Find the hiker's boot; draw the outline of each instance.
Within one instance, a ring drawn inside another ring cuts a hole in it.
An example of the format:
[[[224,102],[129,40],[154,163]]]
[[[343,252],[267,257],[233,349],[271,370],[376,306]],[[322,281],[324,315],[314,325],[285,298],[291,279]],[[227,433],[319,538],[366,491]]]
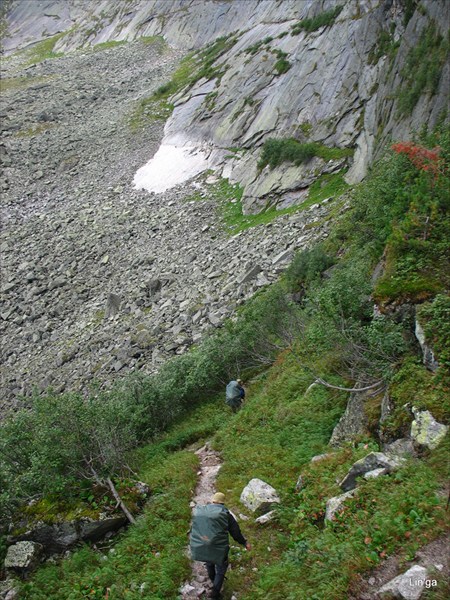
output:
[[[213,588],[210,592],[208,596],[208,598],[218,600],[222,597],[221,596],[220,592]]]

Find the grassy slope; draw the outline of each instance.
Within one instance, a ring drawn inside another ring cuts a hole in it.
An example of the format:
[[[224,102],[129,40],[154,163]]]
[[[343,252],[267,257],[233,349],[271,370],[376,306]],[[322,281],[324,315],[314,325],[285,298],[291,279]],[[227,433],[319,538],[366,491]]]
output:
[[[364,483],[357,499],[349,503],[344,516],[331,526],[322,527],[326,500],[340,493],[335,479],[343,477],[351,464],[378,446],[369,436],[334,453],[332,457],[320,463],[309,463],[313,456],[325,451],[332,429],[346,405],[346,394],[317,387],[304,394],[312,379],[290,354],[280,355],[276,364],[250,386],[247,403],[239,414],[231,416],[221,396],[192,411],[156,443],[138,450],[136,458],[140,478],[151,485],[153,497],[139,523],[120,536],[112,551],[102,554],[85,547],[75,552],[71,558],[42,568],[24,588],[23,598],[37,600],[104,598],[109,587],[109,600],[132,600],[143,597],[175,599],[180,585],[190,572],[185,552],[190,516],[189,503],[195,486],[197,463],[195,455],[183,447],[210,438],[223,455],[224,464],[218,478],[218,488],[227,494],[228,506],[236,513],[250,513],[238,501],[242,489],[251,478],[258,477],[275,486],[281,495],[282,502],[275,523],[259,527],[251,520],[242,523],[243,530],[253,544],[251,553],[232,545],[230,570],[224,596],[230,599],[232,590],[239,590],[242,599],[344,599],[351,584],[357,585],[358,575],[394,553],[399,553],[406,559],[411,558],[415,550],[444,531],[446,498],[440,493],[448,473],[446,457],[450,444],[450,438],[425,460],[412,461],[396,475]],[[295,493],[295,484],[300,473],[305,485],[300,493]],[[430,378],[424,368],[418,365],[417,371]],[[409,395],[409,388],[398,391],[404,397]]]

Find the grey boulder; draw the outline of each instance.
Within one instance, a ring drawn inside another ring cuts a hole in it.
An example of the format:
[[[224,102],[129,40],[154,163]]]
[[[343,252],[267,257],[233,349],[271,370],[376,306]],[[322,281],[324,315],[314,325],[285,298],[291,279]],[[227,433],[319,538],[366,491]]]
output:
[[[240,500],[247,508],[253,512],[266,513],[270,510],[273,504],[280,503],[280,499],[275,489],[265,482],[257,478],[253,478],[247,485],[241,493]]]
[[[21,574],[32,571],[38,564],[43,551],[42,545],[31,541],[23,541],[12,545],[8,549],[4,564],[5,568],[21,573]]]

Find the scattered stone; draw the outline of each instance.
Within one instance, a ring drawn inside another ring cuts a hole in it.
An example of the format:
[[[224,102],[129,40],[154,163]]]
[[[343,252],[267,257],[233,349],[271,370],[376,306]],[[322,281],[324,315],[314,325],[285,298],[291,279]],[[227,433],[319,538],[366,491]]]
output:
[[[272,510],[256,519],[255,522],[259,524],[265,524],[271,521],[275,518],[276,512],[277,511]]]
[[[237,279],[238,284],[241,284],[246,283],[252,280],[257,277],[257,276],[262,270],[262,268],[258,265],[254,265]]]
[[[418,600],[426,589],[425,585],[428,575],[427,569],[416,564],[403,574],[396,577],[380,588],[378,592],[379,598],[387,600],[392,597],[405,600]]]
[[[345,411],[333,431],[329,444],[335,447],[341,446],[344,442],[353,440],[356,437],[366,432],[367,426],[367,419],[364,407],[370,390],[365,392],[354,392],[350,394],[349,400]]]
[[[354,489],[343,494],[339,496],[330,498],[327,502],[326,505],[325,521],[332,521],[337,513],[343,511],[343,506],[346,500],[354,496],[357,491]]]
[[[365,480],[373,479],[385,474],[387,474],[388,471],[384,468],[379,468],[371,471],[366,472],[363,476]]]
[[[303,487],[303,479],[302,475],[299,475],[295,486],[295,490],[297,493],[300,492]]]
[[[8,548],[4,564],[5,568],[15,571],[21,574],[32,571],[38,564],[43,551],[43,548],[41,544],[29,541],[20,541]]]
[[[240,500],[247,508],[253,512],[265,513],[269,511],[274,503],[280,503],[280,499],[275,489],[265,482],[257,478],[253,478],[247,485],[241,493]]]
[[[108,295],[105,312],[105,319],[110,318],[118,314],[122,300],[121,296],[117,294],[113,293],[109,293]]]
[[[380,452],[372,452],[363,458],[353,464],[353,465],[348,473],[339,485],[346,492],[355,488],[357,484],[357,478],[367,473],[382,468],[387,474],[399,468],[403,464],[404,459],[398,457],[390,456]]]
[[[448,430],[448,426],[437,422],[429,411],[421,411],[413,407],[412,409],[415,419],[411,425],[411,437],[418,445],[427,447],[432,450],[438,446],[444,438]]]
[[[327,453],[323,454],[317,455],[313,457],[312,456],[311,463],[319,462],[323,460],[325,460],[334,455],[332,454],[334,453]]]

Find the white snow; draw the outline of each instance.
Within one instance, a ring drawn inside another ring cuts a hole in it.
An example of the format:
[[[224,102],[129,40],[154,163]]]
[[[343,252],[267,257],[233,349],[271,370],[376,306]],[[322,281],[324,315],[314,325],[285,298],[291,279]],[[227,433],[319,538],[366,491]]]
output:
[[[208,168],[208,154],[197,146],[184,146],[180,147],[170,144],[162,144],[152,159],[145,165],[136,172],[133,182],[136,188],[141,189],[145,189],[150,192],[159,193],[163,192],[192,178]]]

